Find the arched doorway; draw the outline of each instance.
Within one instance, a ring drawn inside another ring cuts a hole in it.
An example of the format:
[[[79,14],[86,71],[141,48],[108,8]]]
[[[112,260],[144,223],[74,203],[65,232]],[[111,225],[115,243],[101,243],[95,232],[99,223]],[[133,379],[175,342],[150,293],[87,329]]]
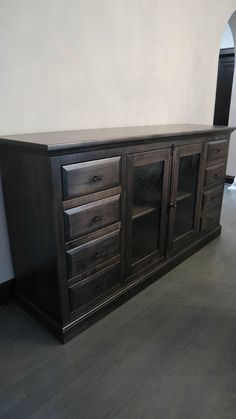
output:
[[[216,92],[214,119],[214,125],[227,125],[236,126],[236,92],[235,57],[236,33],[236,11],[231,17],[226,26],[222,39],[220,48],[218,72]],[[236,135],[234,132],[231,139],[227,169],[227,181],[231,184],[236,176]]]

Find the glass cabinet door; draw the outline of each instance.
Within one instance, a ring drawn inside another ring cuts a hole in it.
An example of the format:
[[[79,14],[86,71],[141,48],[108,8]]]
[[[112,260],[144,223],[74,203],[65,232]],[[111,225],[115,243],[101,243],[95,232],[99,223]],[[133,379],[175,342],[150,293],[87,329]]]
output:
[[[166,233],[167,221],[167,207],[168,201],[167,197],[168,189],[168,178],[170,155],[170,150],[162,150],[158,151],[140,153],[128,156],[127,175],[128,184],[127,197],[128,218],[127,223],[127,257],[128,273],[131,274],[141,267],[160,259],[164,253],[164,237]]]
[[[195,145],[177,147],[174,153],[173,160],[173,165],[171,191],[171,196],[169,206],[169,248],[175,248],[180,246],[193,237],[198,233],[200,218],[201,190],[203,179],[204,170],[203,163],[203,145],[199,144],[193,144]]]

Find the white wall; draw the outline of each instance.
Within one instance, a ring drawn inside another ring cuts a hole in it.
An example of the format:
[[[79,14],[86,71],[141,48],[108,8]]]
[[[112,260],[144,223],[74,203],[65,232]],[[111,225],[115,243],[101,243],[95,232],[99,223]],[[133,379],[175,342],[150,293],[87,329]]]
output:
[[[36,131],[71,129],[90,127],[192,122],[201,123],[212,123],[215,99],[218,58],[221,39],[227,21],[236,8],[236,0],[226,0],[218,2],[214,0],[59,0],[0,0],[0,50],[1,54],[0,81],[0,134]],[[11,267],[6,259],[6,274],[1,276],[0,280],[4,280],[10,275]],[[7,238],[1,237],[3,249]]]

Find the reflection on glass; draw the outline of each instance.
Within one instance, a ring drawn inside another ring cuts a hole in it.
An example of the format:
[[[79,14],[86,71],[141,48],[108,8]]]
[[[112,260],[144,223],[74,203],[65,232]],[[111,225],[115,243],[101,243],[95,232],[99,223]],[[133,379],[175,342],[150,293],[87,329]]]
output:
[[[200,159],[200,155],[198,154],[184,157],[180,159],[179,173],[177,193],[177,203],[175,225],[175,232],[174,237],[176,238],[192,230],[194,226],[194,220],[195,212],[194,212],[196,196],[198,180],[199,165]]]
[[[132,263],[134,263],[157,250],[159,246],[160,222],[163,175],[163,162],[155,162],[155,163],[134,167],[133,186],[133,192],[132,237]]]

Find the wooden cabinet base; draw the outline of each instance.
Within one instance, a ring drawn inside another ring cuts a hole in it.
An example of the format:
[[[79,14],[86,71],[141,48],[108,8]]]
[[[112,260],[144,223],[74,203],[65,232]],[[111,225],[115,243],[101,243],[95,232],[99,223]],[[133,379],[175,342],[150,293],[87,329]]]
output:
[[[234,128],[194,125],[170,125],[31,134],[11,136],[0,139],[0,163],[9,235],[15,275],[13,290],[16,301],[35,317],[52,333],[64,343],[108,312],[161,276],[220,234],[220,217],[230,135]]]

